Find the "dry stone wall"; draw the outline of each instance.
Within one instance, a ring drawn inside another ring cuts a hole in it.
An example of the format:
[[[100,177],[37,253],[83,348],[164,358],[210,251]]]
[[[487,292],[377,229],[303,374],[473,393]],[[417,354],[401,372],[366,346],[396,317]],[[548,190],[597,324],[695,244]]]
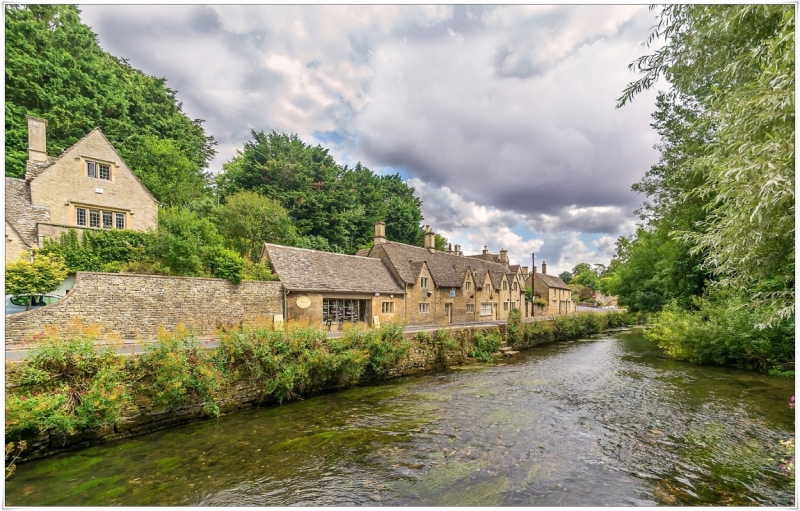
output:
[[[96,325],[105,333],[128,339],[154,340],[160,326],[171,332],[180,322],[199,333],[212,332],[221,327],[230,327],[262,318],[270,320],[274,314],[283,314],[282,290],[280,282],[244,281],[238,285],[223,279],[179,277],[114,273],[78,272],[74,286],[65,298],[55,304],[6,317],[6,347],[31,342],[48,327],[57,326],[62,329],[79,321],[84,325]]]

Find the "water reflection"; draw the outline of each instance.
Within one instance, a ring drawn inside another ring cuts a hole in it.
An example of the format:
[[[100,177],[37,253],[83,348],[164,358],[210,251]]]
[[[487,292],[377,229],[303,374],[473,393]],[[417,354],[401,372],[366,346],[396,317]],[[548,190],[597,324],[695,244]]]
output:
[[[650,505],[657,504],[790,505],[790,481],[779,472],[780,444],[793,431],[792,416],[785,403],[795,390],[792,381],[730,369],[694,366],[662,358],[658,350],[634,331],[533,349],[502,364],[472,366],[319,396],[303,401],[251,411],[21,465],[6,486],[8,505],[550,505]]]

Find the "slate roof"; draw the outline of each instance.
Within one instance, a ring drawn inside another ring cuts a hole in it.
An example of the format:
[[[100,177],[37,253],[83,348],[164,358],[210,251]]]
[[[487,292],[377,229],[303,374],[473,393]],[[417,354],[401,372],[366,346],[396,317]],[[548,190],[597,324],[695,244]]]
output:
[[[358,256],[367,257],[370,251],[370,249],[361,249],[357,251],[355,255]]]
[[[269,259],[276,274],[284,287],[289,290],[302,291],[369,293],[384,293],[405,294],[404,288],[396,282],[390,271],[380,259],[334,253],[270,244],[264,244],[263,254]]]
[[[540,273],[537,273],[538,277],[547,285],[552,288],[557,288],[570,290],[569,286],[562,281],[559,277]]]
[[[388,241],[380,245],[387,255],[402,279],[407,283],[415,283],[419,274],[418,267],[413,264],[425,261],[436,285],[440,287],[459,287],[463,284],[466,267],[474,271],[479,269],[488,270],[492,276],[492,282],[495,289],[499,289],[501,278],[508,270],[506,265],[437,251],[432,253],[427,249],[394,242]],[[496,281],[496,275],[501,276]]]
[[[499,262],[499,254],[475,254],[477,255],[472,255],[464,256],[469,258],[478,259],[490,262]]]
[[[5,198],[6,202],[5,219],[17,232],[23,240],[31,247],[38,246],[38,222],[50,222],[49,207],[32,205],[29,186],[24,179],[5,177]]]
[[[25,181],[29,181],[33,179],[39,175],[45,170],[57,162],[58,158],[48,158],[48,161],[27,161],[26,166]]]

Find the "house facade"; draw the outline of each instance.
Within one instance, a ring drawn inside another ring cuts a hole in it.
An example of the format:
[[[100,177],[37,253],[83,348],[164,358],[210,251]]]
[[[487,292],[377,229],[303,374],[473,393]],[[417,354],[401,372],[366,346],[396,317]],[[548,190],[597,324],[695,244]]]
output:
[[[56,158],[48,157],[46,150],[46,120],[28,116],[29,157],[24,179],[6,178],[6,264],[40,246],[44,238],[59,239],[61,234],[72,228],[81,233],[86,230],[119,229],[150,230],[156,227],[158,202],[133,173],[99,129],[95,129]]]
[[[268,260],[287,293],[285,318],[289,321],[305,321],[325,324],[333,329],[348,322],[400,322],[410,325],[427,325],[505,320],[514,308],[524,313],[524,281],[520,268],[500,262],[462,256],[459,251],[439,252],[434,249],[434,233],[426,228],[424,248],[388,241],[385,236],[385,224],[379,221],[375,227],[375,241],[372,248],[363,250],[353,256],[265,244],[261,258]]]
[[[534,267],[526,283],[527,286],[531,286],[534,294],[547,301],[546,315],[560,315],[573,313],[577,311],[576,303],[572,299],[572,290],[559,277],[546,274],[546,262],[543,262],[541,274],[534,265]]]

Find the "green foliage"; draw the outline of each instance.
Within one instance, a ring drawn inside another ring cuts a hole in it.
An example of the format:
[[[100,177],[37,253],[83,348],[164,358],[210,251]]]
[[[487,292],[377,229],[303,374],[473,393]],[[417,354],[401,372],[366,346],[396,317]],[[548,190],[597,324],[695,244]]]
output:
[[[523,331],[521,313],[518,309],[512,309],[509,313],[507,323],[507,336],[509,345],[513,346],[519,343],[523,340]]]
[[[277,280],[277,277],[273,275],[271,268],[268,262],[264,261],[259,261],[258,263],[254,263],[248,259],[244,259],[244,280],[250,280],[273,281]]]
[[[352,253],[373,240],[375,221],[384,220],[386,224],[386,234],[390,240],[416,244],[421,241],[421,202],[413,194],[414,190],[403,183],[398,175],[378,176],[359,163],[354,168],[338,165],[323,147],[306,145],[295,135],[257,132],[252,131],[253,140],[246,143],[243,150],[223,166],[224,172],[216,179],[222,197],[229,197],[240,191],[256,192],[284,206],[288,212],[300,237],[309,237],[308,244],[317,244],[316,238],[323,238],[331,251]]]
[[[194,276],[205,276],[209,274],[208,267],[204,258],[211,248],[222,245],[222,238],[211,221],[184,208],[160,208],[158,216],[158,227],[153,244],[150,249],[151,256],[165,267],[171,275]]]
[[[42,294],[55,290],[68,275],[67,267],[59,257],[36,253],[32,262],[24,258],[6,265],[5,274],[5,293],[13,295],[26,294]]]
[[[84,230],[82,240],[73,228],[62,234],[60,241],[45,239],[40,253],[61,257],[66,263],[69,273],[73,274],[78,271],[121,271],[124,264],[141,261],[146,258],[147,251],[153,240],[153,234],[148,232],[115,229],[98,231]]]
[[[462,341],[465,339],[456,339],[450,330],[445,328],[438,328],[433,335],[423,332],[418,332],[416,336],[417,342],[421,345],[435,351],[437,360],[444,364],[447,359],[448,354],[462,349]]]
[[[194,192],[205,167],[215,154],[213,138],[206,136],[200,119],[191,120],[182,111],[175,92],[165,85],[165,79],[148,76],[132,67],[123,59],[111,55],[102,50],[94,33],[80,21],[78,9],[73,5],[54,5],[17,4],[5,6],[5,78],[6,176],[20,177],[24,175],[27,156],[27,132],[26,113],[48,119],[48,154],[57,155],[80,139],[95,127],[99,127],[136,174],[155,186],[152,192],[163,193],[157,182],[166,184],[164,196],[169,204],[176,193]],[[163,156],[170,156],[162,170],[145,166]],[[171,145],[167,151],[153,151],[153,142],[158,150],[165,139]],[[155,175],[162,177],[175,172],[169,180],[150,180]],[[192,163],[189,168],[183,159]]]
[[[209,267],[210,272],[212,277],[221,278],[226,279],[235,284],[239,284],[245,277],[245,267],[244,260],[235,252],[221,246],[215,246],[208,249],[204,254],[204,258]]]
[[[657,317],[652,327],[645,334],[647,338],[653,340],[671,356],[678,359],[704,364],[730,365],[760,371],[783,370],[794,361],[794,319],[783,321],[774,326],[761,329],[756,328],[761,314],[741,296],[719,292],[711,292],[705,297],[695,299],[695,311],[686,311],[675,302],[669,303]]]
[[[298,244],[298,236],[286,210],[276,201],[252,191],[241,191],[227,197],[225,204],[216,209],[213,214],[213,220],[220,234],[225,238],[225,242],[228,247],[236,251],[243,257],[256,260],[259,256],[264,243],[293,246]]]
[[[6,394],[6,431],[8,435],[17,436],[24,432],[46,432],[53,431],[72,434],[82,428],[94,428],[119,422],[123,409],[131,403],[131,391],[125,368],[125,360],[109,348],[96,350],[93,336],[77,335],[64,340],[50,339],[34,349],[11,377],[13,386]]]
[[[502,336],[499,331],[485,331],[481,330],[475,332],[473,341],[474,343],[468,354],[471,357],[484,362],[488,362],[494,360],[494,355],[499,349],[503,342]]]
[[[565,271],[560,274],[559,273],[559,277],[565,284],[569,284],[573,276],[572,272]]]
[[[655,180],[642,182],[642,190],[657,198],[650,211],[657,225],[663,219],[672,225],[665,229],[665,235],[684,244],[675,248],[701,259],[696,267],[711,274],[710,285],[748,294],[748,300],[762,315],[763,325],[778,324],[794,316],[794,43],[795,7],[790,5],[677,5],[664,7],[652,39],[663,37],[666,43],[652,54],[642,57],[631,65],[645,75],[628,86],[619,102],[620,106],[645,89],[651,88],[660,76],[668,78],[672,89],[659,96],[657,127],[662,135],[660,168],[653,167]]]
[[[437,233],[434,236],[434,245],[436,250],[439,251],[446,252],[448,247],[448,240],[444,237]]]

